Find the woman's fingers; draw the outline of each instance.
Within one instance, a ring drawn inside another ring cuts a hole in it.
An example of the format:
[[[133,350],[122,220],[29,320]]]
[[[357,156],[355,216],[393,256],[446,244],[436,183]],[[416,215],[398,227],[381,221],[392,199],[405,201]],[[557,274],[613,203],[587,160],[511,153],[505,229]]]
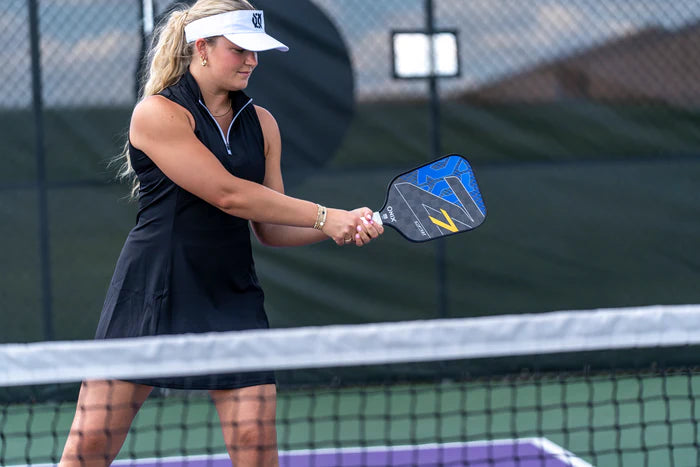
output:
[[[369,234],[365,231],[367,230],[363,229],[362,225],[359,225],[355,228],[357,229],[357,233],[355,235],[355,242],[356,246],[362,246],[368,243],[369,243],[370,239]]]
[[[370,213],[363,218],[363,227],[371,238],[377,238],[383,231],[380,225],[376,224],[372,219],[372,214]]]
[[[334,221],[338,220],[338,223],[334,223],[338,229],[335,234],[329,234],[339,246],[354,244],[357,246],[364,246],[372,240],[382,234],[384,230],[380,224],[374,222],[372,218],[373,214],[372,210],[368,208],[360,208],[352,211],[341,214],[339,210],[329,210],[329,220],[332,216]],[[349,218],[341,218],[345,214],[349,215]]]
[[[355,242],[357,246],[363,246],[370,242],[373,238],[377,238],[381,233],[373,221],[371,211],[370,211],[358,220],[356,228],[358,232],[355,236]]]

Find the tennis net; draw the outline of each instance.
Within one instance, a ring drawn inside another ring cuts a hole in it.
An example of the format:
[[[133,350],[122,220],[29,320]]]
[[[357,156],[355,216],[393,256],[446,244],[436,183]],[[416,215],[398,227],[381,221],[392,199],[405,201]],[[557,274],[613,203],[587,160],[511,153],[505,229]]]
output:
[[[460,319],[220,333],[113,340],[0,345],[0,466],[51,465],[58,463],[71,428],[80,381],[93,388],[102,385],[101,398],[78,404],[78,414],[102,411],[101,424],[72,429],[78,444],[98,439],[111,448],[89,453],[87,447],[73,458],[75,465],[106,465],[115,454],[114,465],[151,466],[203,466],[244,465],[275,465],[270,453],[278,451],[280,466],[476,466],[480,467],[699,466],[700,371],[697,367],[700,338],[700,306],[687,305],[563,312]],[[197,388],[203,379],[214,383],[226,374],[275,371],[277,383],[276,402],[270,393],[237,394],[234,406],[225,404],[231,393],[211,393]],[[182,380],[185,390],[155,389],[145,401],[130,427],[114,422],[125,411],[135,412],[139,403],[119,399],[115,381],[164,377]],[[272,427],[278,439],[253,436]],[[255,409],[245,413],[242,404]]]

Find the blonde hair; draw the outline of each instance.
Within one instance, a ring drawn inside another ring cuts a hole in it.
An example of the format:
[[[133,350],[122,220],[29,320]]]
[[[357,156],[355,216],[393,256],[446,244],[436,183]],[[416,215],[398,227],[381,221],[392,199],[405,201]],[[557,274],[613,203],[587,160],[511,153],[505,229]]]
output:
[[[178,8],[171,12],[166,21],[161,22],[153,32],[153,45],[148,54],[147,59],[148,69],[141,91],[139,102],[148,97],[159,93],[168,87],[178,82],[188,69],[194,53],[194,43],[188,44],[185,37],[184,29],[186,25],[196,20],[206,17],[237,10],[254,10],[254,6],[246,0],[199,0],[189,8]],[[134,199],[138,193],[139,183],[129,159],[128,138],[123,150],[114,161],[120,165],[117,178],[131,182],[131,195]],[[208,38],[207,41],[212,42],[214,38]]]

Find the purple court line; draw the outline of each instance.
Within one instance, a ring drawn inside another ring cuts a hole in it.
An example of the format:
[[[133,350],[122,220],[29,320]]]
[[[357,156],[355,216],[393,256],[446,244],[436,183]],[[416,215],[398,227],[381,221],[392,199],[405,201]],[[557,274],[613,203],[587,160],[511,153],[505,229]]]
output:
[[[523,439],[392,447],[343,448],[333,449],[289,451],[280,453],[280,467],[376,467],[443,466],[496,467],[593,467],[593,466],[544,438]],[[155,467],[223,467],[232,465],[226,455],[220,456],[194,456],[186,458],[174,458],[122,461],[115,462],[114,466]]]

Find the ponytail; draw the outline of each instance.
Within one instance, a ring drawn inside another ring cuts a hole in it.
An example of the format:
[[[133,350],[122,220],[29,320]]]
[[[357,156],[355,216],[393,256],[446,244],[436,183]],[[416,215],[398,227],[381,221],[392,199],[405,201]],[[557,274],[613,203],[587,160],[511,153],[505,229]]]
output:
[[[155,45],[150,51],[148,57],[149,68],[141,99],[157,94],[169,86],[175,84],[186,71],[192,57],[192,48],[187,44],[184,31],[189,11],[185,10],[173,12],[166,23],[155,30],[154,35],[157,40]]]

